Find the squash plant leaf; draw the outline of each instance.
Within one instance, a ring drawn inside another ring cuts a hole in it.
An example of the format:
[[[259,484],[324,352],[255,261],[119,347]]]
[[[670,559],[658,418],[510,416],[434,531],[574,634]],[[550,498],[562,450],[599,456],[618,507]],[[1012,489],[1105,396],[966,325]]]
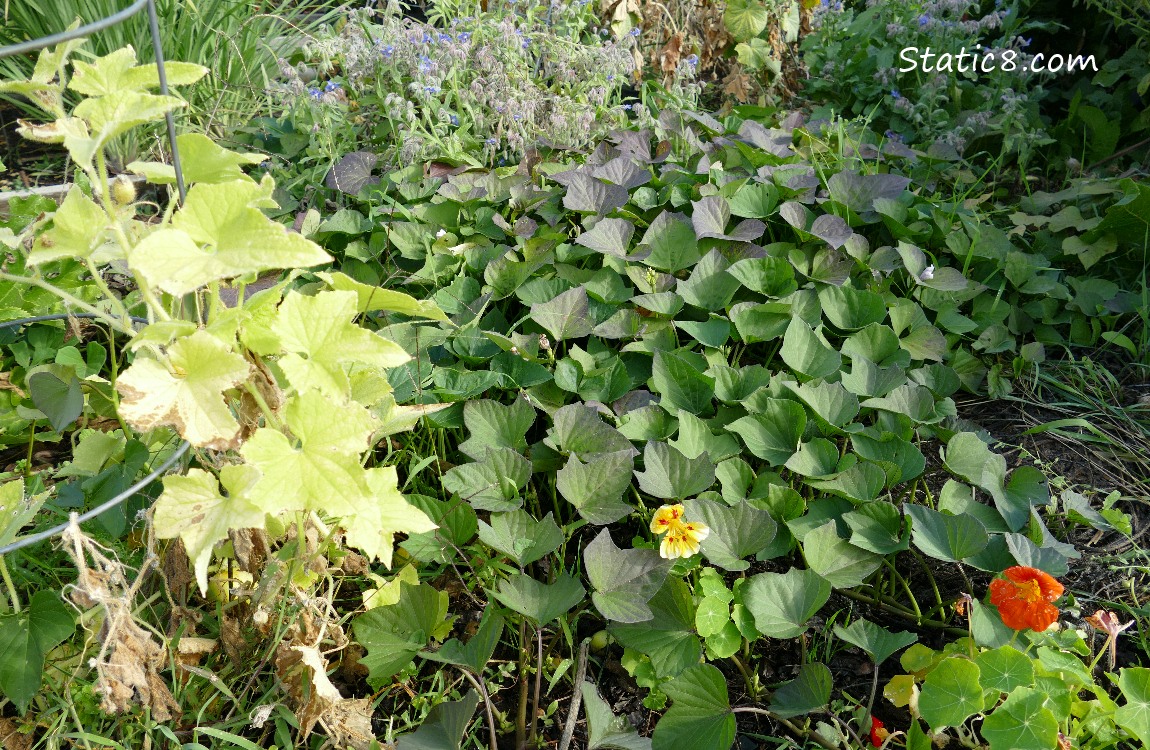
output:
[[[391,568],[396,532],[409,535],[430,532],[437,528],[435,523],[420,509],[409,503],[399,491],[397,472],[394,466],[368,468],[364,476],[370,496],[370,501],[359,503],[351,512],[334,508],[330,511],[340,519],[339,524],[344,530],[346,544],[360,550],[370,561],[378,559]]]
[[[220,480],[210,473],[198,468],[189,469],[185,476],[169,475],[162,480],[164,488],[154,507],[155,534],[160,538],[180,538],[191,561],[201,593],[206,593],[208,586],[208,568],[215,544],[227,539],[231,529],[264,528],[266,511],[249,501],[247,494],[259,477],[259,471],[248,465],[227,465],[220,470]],[[227,491],[227,496],[220,493],[220,482]]]
[[[313,266],[329,262],[333,259],[319,246],[265,216],[259,208],[275,205],[270,196],[274,185],[268,177],[260,184],[241,179],[219,184],[201,183],[190,188],[184,208],[177,211],[169,228],[160,229],[145,237],[133,250],[128,264],[152,286],[177,296],[189,293],[209,282],[266,270]]]
[[[358,313],[356,294],[350,291],[326,291],[311,297],[300,294],[289,295],[279,307],[278,315],[271,327],[286,353],[278,362],[293,387],[300,393],[313,388],[333,398],[347,398],[351,385],[344,367],[355,364],[384,368],[399,367],[412,358],[397,344],[351,322]]]
[[[736,720],[729,703],[726,679],[720,670],[711,664],[700,664],[687,669],[661,688],[674,702],[657,725],[652,737],[652,750],[728,750],[735,740]]]
[[[107,230],[110,221],[106,212],[80,189],[73,186],[52,216],[52,228],[37,235],[27,260],[30,266],[68,258],[82,259],[91,258],[96,264],[122,258],[123,254],[119,246],[109,243],[109,234]]]
[[[340,272],[324,272],[315,274],[330,285],[335,291],[351,291],[357,294],[357,309],[360,313],[375,311],[391,312],[403,315],[441,321],[448,321],[446,313],[432,300],[419,300],[407,294],[394,290],[362,283]]]
[[[243,171],[243,167],[259,164],[268,159],[267,155],[235,152],[222,147],[210,138],[200,133],[185,133],[177,136],[177,146],[180,153],[184,180],[189,184],[202,182],[209,183],[219,183],[235,180],[252,180]],[[151,184],[174,184],[176,180],[174,168],[170,165],[157,162],[137,162],[128,163],[127,170],[135,174],[144,175]]]
[[[235,446],[240,427],[227,404],[223,392],[238,385],[247,378],[251,366],[242,356],[232,351],[217,338],[202,330],[178,340],[167,349],[166,361],[140,357],[117,378],[116,387],[121,396],[120,414],[141,432],[165,425],[173,426],[180,435],[194,446],[224,450]]]

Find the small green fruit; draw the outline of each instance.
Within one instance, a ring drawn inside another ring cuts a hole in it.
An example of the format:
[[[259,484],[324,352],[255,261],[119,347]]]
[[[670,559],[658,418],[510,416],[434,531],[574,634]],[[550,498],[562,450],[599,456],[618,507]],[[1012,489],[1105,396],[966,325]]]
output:
[[[600,630],[592,636],[590,644],[591,649],[595,652],[601,652],[607,647],[610,641],[610,637],[606,630]]]
[[[136,197],[136,190],[134,185],[129,178],[121,175],[114,180],[111,186],[111,194],[114,201],[120,205],[128,205],[135,201]]]

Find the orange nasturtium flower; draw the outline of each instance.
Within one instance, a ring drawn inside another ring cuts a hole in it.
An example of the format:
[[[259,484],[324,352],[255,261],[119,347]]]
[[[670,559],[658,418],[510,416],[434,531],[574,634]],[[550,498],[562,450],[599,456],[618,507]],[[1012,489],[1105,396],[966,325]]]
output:
[[[1053,604],[1063,593],[1064,587],[1049,574],[1031,567],[1015,566],[1004,570],[1005,578],[990,582],[990,601],[998,609],[1004,624],[1013,629],[1020,630],[1027,628],[1040,632],[1045,630],[1058,619],[1059,611]]]
[[[699,552],[701,542],[709,535],[710,531],[706,525],[698,522],[687,522],[683,520],[684,509],[681,504],[661,506],[655,513],[651,523],[651,531],[656,534],[667,534],[660,545],[660,556],[666,559],[687,558]]]
[[[877,748],[882,746],[887,737],[891,734],[885,727],[882,721],[872,715],[871,717],[872,723],[872,727],[870,733],[870,740],[873,746]]]

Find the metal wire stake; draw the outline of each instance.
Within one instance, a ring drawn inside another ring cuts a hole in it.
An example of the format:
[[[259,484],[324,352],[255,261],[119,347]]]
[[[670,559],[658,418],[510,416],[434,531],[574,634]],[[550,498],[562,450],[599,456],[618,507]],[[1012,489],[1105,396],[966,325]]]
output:
[[[164,57],[159,32],[158,18],[154,0],[146,0],[149,22],[157,68],[161,94],[165,96],[169,95]],[[170,110],[165,113],[165,117],[170,145],[173,165],[181,205],[186,199],[186,192],[180,157],[177,145],[174,118]]]

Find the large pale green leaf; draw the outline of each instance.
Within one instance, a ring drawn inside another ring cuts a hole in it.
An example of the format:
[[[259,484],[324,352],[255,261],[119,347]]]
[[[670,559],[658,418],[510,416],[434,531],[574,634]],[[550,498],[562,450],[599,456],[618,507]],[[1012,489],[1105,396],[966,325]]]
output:
[[[558,471],[555,478],[556,489],[566,500],[574,505],[582,517],[593,524],[610,524],[633,512],[633,506],[623,500],[623,495],[631,487],[631,475],[634,463],[634,448],[624,450],[598,454],[587,463],[582,462],[577,455],[571,455],[565,466]]]
[[[750,578],[742,590],[742,602],[754,617],[756,629],[770,637],[782,639],[796,637],[805,631],[807,623],[829,598],[831,591],[831,584],[815,572],[796,568],[784,573],[761,573]]]
[[[286,354],[277,361],[293,386],[299,393],[313,388],[333,398],[349,397],[350,385],[345,368],[354,365],[365,365],[381,369],[401,366],[412,359],[399,345],[352,323],[357,313],[356,295],[349,291],[325,291],[311,297],[296,293],[286,295],[271,329],[280,341]]]
[[[380,311],[396,313],[407,316],[446,321],[447,316],[434,300],[419,300],[407,294],[394,290],[359,282],[340,272],[323,273],[315,274],[328,283],[334,290],[355,292],[357,296],[357,307],[359,312]]]
[[[85,259],[90,257],[94,263],[104,263],[123,257],[123,248],[108,241],[109,218],[102,208],[89,198],[78,187],[73,187],[53,215],[52,228],[39,234],[36,238],[28,258],[29,266],[67,258]]]
[[[292,441],[280,431],[266,427],[261,428],[242,446],[241,455],[261,472],[260,478],[250,493],[252,502],[271,514],[297,510],[325,512],[338,517],[353,517],[375,502],[360,457],[374,428],[373,421],[367,410],[357,404],[336,402],[315,391],[289,398],[282,412],[284,422],[296,439]]]
[[[21,713],[25,712],[34,695],[38,692],[42,681],[45,657],[56,646],[72,635],[75,629],[74,614],[63,604],[57,591],[41,590],[33,594],[22,613],[0,616],[0,689]]]
[[[197,468],[189,469],[186,475],[170,475],[163,479],[164,490],[154,505],[154,531],[159,538],[180,538],[191,561],[201,593],[206,593],[208,586],[208,569],[214,545],[227,539],[232,529],[261,528],[265,526],[265,511],[248,500],[248,493],[260,476],[254,467],[246,465],[227,465],[220,470],[220,478],[228,495],[220,494],[220,483],[213,474]]]
[[[161,86],[156,64],[136,65],[136,54],[132,46],[126,46],[90,62],[76,60],[73,64],[73,73],[67,88],[89,97],[98,97],[112,95],[125,91],[143,92]],[[191,63],[172,61],[165,64],[166,79],[169,86],[189,85],[199,80],[209,72],[207,68]]]
[[[269,158],[263,154],[240,153],[223,148],[210,138],[200,133],[186,133],[177,136],[177,146],[180,153],[183,176],[186,183],[218,183],[236,180],[251,180],[243,171],[242,167],[259,164]],[[128,165],[127,170],[146,177],[152,184],[174,184],[176,180],[174,167],[165,163],[136,161]]]
[[[724,23],[734,39],[741,42],[746,41],[757,36],[765,29],[770,17],[766,4],[760,0],[731,0],[727,5],[723,15]]]
[[[411,535],[430,532],[436,529],[436,525],[422,510],[411,505],[399,491],[397,471],[394,466],[369,468],[365,473],[365,479],[370,495],[369,501],[360,503],[350,511],[331,509],[332,514],[340,516],[340,525],[345,531],[345,541],[349,546],[359,549],[370,561],[378,559],[391,568],[396,533]]]
[[[258,185],[246,180],[236,180],[219,184],[201,183],[190,188],[185,206],[174,215],[171,228],[161,229],[145,237],[133,250],[128,264],[153,286],[175,295],[186,294],[212,281],[274,269],[308,267],[332,261],[331,257],[319,246],[265,216],[258,208],[274,205],[270,198],[273,184],[269,177]]]
[[[919,710],[934,732],[939,732],[943,726],[958,726],[972,715],[984,709],[984,693],[979,681],[979,668],[974,662],[963,656],[952,656],[942,660],[928,675],[923,685],[919,700]]]
[[[31,522],[47,497],[46,492],[26,498],[24,478],[22,477],[0,484],[0,546],[6,546],[15,540],[22,529]]]
[[[661,587],[672,565],[672,561],[662,559],[656,551],[651,549],[621,549],[615,545],[608,531],[604,528],[584,550],[584,564],[588,578],[593,588],[592,601],[604,617],[617,622],[634,623],[649,620],[654,615],[647,603]]]
[[[663,499],[684,499],[698,494],[709,488],[715,482],[715,469],[714,464],[707,455],[703,454],[694,459],[688,459],[678,450],[663,442],[651,441],[646,444],[643,455],[644,471],[634,471],[641,490],[652,496]]]
[[[223,392],[240,384],[247,378],[251,366],[242,356],[232,351],[217,338],[203,331],[198,331],[190,336],[179,339],[169,347],[165,360],[140,357],[117,379],[116,386],[121,395],[120,414],[137,429],[144,431],[163,425],[173,426],[182,437],[195,446],[224,450],[236,446],[240,427],[227,405]]]
[[[684,671],[661,688],[674,702],[656,726],[652,739],[653,750],[728,750],[734,742],[736,723],[729,701],[726,678],[714,665],[699,664]]]

